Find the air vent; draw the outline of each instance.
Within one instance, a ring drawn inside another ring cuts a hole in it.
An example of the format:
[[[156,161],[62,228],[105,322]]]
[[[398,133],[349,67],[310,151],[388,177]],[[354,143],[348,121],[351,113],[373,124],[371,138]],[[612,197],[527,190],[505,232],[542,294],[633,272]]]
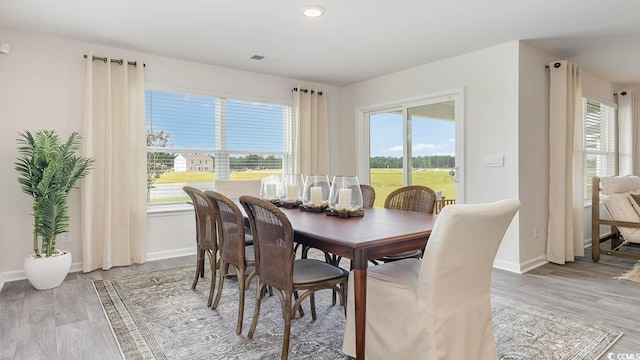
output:
[[[254,55],[249,59],[258,60],[258,61],[264,59],[264,56],[259,55],[255,54],[257,55]]]

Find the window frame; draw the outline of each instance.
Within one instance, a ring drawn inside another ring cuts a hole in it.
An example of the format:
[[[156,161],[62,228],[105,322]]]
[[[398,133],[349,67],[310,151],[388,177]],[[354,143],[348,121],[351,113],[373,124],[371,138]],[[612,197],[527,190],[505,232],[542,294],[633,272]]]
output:
[[[293,168],[293,136],[292,132],[293,126],[293,101],[266,97],[257,97],[234,94],[232,95],[214,91],[205,91],[153,84],[145,84],[144,91],[158,91],[210,97],[215,98],[215,127],[214,134],[215,140],[213,148],[188,148],[174,147],[170,148],[172,153],[199,153],[214,156],[214,173],[218,175],[219,162],[224,156],[227,160],[226,166],[223,168],[224,178],[228,179],[230,168],[229,155],[248,155],[252,154],[265,156],[272,155],[282,157],[282,171],[283,175],[290,173]],[[220,128],[225,126],[226,119],[219,108],[223,104],[222,100],[249,102],[284,106],[288,111],[288,123],[283,123],[283,131],[289,131],[288,140],[285,134],[284,150],[269,150],[225,149],[223,145],[227,141],[218,141],[222,135]],[[155,203],[147,202],[147,214],[189,211],[193,209],[189,203],[175,202],[163,202]],[[147,152],[168,152],[166,147],[145,147]],[[223,179],[217,175],[215,179]]]
[[[582,114],[583,143],[582,147],[583,153],[583,196],[585,206],[590,206],[592,198],[591,188],[593,176],[604,177],[618,175],[619,169],[619,148],[620,144],[619,129],[619,124],[617,114],[617,106],[608,102],[587,94],[583,94],[581,102]],[[600,106],[599,123],[602,124],[602,107],[608,107],[606,114],[610,123],[604,128],[600,127],[600,137],[609,140],[603,145],[600,140],[598,150],[587,148],[587,133],[586,124],[588,119],[586,110],[589,102],[596,103]],[[597,165],[595,171],[590,171],[587,164],[589,154],[598,158],[604,156],[606,160],[613,162],[600,167]],[[613,140],[613,144],[608,143]]]

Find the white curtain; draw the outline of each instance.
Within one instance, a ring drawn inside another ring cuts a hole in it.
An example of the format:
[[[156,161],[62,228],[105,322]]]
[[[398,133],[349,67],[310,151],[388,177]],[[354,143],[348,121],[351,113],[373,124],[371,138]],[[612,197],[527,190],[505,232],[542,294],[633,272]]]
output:
[[[327,93],[297,88],[293,90],[293,152],[294,156],[293,169],[293,173],[299,173],[305,175],[327,175],[329,170],[328,118],[327,111]]]
[[[550,120],[549,133],[550,137],[549,200],[549,214],[547,248],[547,260],[554,263],[563,264],[567,261],[573,261],[575,256],[584,256],[584,242],[583,215],[584,211],[583,198],[584,164],[582,110],[582,95],[580,70],[577,65],[569,63],[565,60],[550,63]]]
[[[95,158],[95,168],[82,184],[82,215],[83,271],[88,272],[100,268],[104,269],[144,262],[146,250],[146,142],[144,106],[144,65],[137,61],[137,66],[128,65],[127,58],[120,62],[93,60],[90,53],[86,60],[85,139],[85,155]]]
[[[618,103],[619,135],[620,156],[619,161],[619,175],[640,175],[640,91],[636,90],[625,90],[618,93],[617,99]]]

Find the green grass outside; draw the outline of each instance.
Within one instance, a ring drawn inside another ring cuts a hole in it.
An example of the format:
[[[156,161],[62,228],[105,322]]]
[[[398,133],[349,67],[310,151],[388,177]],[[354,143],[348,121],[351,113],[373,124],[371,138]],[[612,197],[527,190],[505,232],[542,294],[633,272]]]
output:
[[[424,185],[429,187],[436,191],[441,191],[444,197],[451,199],[455,199],[455,185],[448,174],[448,170],[424,169],[414,169],[412,172],[412,185]],[[375,207],[383,207],[387,195],[397,188],[402,186],[402,169],[371,169],[370,177],[371,181],[370,185],[374,186],[376,193]],[[156,183],[167,183],[182,182],[186,183],[213,182],[215,179],[215,172],[167,172],[160,177]],[[250,170],[248,171],[232,171],[230,174],[230,180],[241,180],[262,179],[265,175],[280,174],[280,170]],[[173,201],[173,199],[163,199],[162,202]]]
[[[455,199],[455,184],[448,174],[449,170],[423,169],[414,169],[412,172],[412,185],[423,185],[431,188],[435,191],[441,191],[444,197],[451,199]],[[402,169],[371,169],[370,174],[370,185],[374,187],[376,194],[375,207],[383,207],[386,197],[394,190],[402,186],[403,182],[402,177]]]

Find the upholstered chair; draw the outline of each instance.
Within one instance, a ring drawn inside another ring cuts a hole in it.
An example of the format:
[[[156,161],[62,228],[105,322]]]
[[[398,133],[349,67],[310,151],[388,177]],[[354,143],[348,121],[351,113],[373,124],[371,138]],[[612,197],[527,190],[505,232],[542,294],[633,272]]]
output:
[[[217,235],[215,223],[215,210],[213,205],[202,190],[190,186],[186,186],[182,189],[188,194],[192,201],[194,207],[196,230],[196,241],[197,255],[195,276],[191,288],[195,289],[200,276],[204,277],[204,263],[205,253],[209,260],[211,272],[211,281],[208,301],[206,306],[211,306],[214,292],[216,279],[215,275],[217,267]]]
[[[314,295],[316,291],[323,289],[333,289],[340,295],[341,303],[344,307],[344,294],[348,273],[340,268],[318,260],[310,259],[295,259],[293,236],[293,229],[286,215],[279,209],[268,201],[249,196],[242,196],[240,200],[250,221],[254,240],[255,262],[257,276],[255,309],[251,326],[247,336],[251,340],[256,329],[260,308],[261,300],[266,288],[271,287],[277,295],[282,305],[284,324],[284,331],[281,358],[288,359],[291,320],[304,299],[310,297],[312,319],[316,320],[315,300]],[[298,296],[297,292],[304,292]]]
[[[411,258],[370,267],[367,274],[366,358],[371,360],[380,359],[498,359],[493,336],[490,296],[490,286],[493,262],[499,246],[506,231],[520,204],[518,200],[503,200],[487,204],[448,205],[443,209],[437,220],[428,242],[422,260]],[[343,345],[343,350],[347,355],[355,356],[355,326],[352,279],[350,277],[347,312],[347,320]]]
[[[247,246],[245,242],[244,217],[239,207],[231,200],[220,193],[208,190],[205,194],[215,207],[215,220],[218,231],[219,258],[218,287],[214,303],[211,309],[216,310],[220,301],[223,289],[224,279],[230,265],[234,267],[236,271],[239,289],[239,305],[236,332],[236,334],[240,334],[242,329],[246,288],[245,281],[245,276],[248,266],[255,266],[254,255],[254,250],[252,245]],[[250,273],[246,283],[249,284],[254,272]]]

